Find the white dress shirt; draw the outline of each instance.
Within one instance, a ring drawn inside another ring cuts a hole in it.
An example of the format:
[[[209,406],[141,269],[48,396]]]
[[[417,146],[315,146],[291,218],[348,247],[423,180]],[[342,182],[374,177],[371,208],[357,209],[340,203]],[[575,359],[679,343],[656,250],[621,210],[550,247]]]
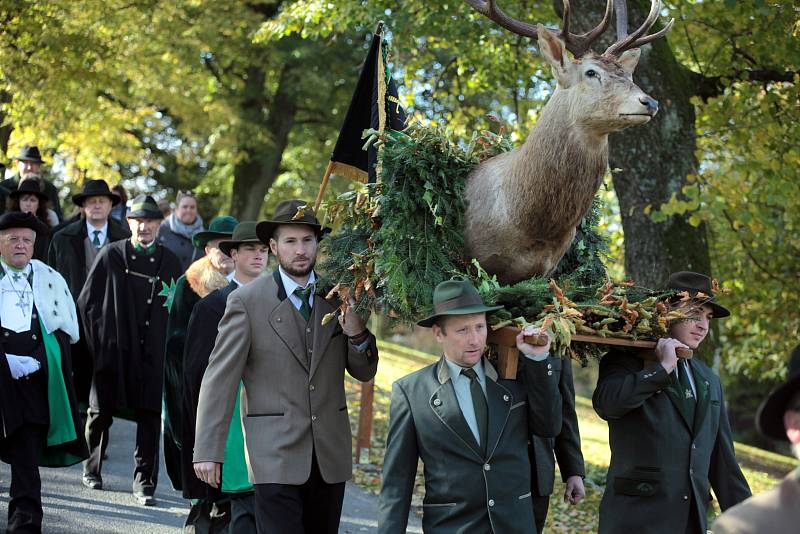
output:
[[[287,296],[298,311],[301,309],[302,304],[302,300],[299,296],[294,294],[295,289],[299,287],[305,289],[310,285],[314,285],[316,281],[315,272],[311,272],[305,287],[301,286],[286,274],[283,269],[279,265],[279,271],[285,291],[286,291]],[[313,310],[314,294],[313,290],[309,296],[309,305]]]
[[[95,236],[94,232],[97,231],[101,232],[97,235],[100,242],[101,246],[105,244],[107,238],[108,228],[108,223],[106,222],[102,228],[96,228],[90,224],[88,220],[86,222],[87,230],[87,234],[90,242],[92,242]]]

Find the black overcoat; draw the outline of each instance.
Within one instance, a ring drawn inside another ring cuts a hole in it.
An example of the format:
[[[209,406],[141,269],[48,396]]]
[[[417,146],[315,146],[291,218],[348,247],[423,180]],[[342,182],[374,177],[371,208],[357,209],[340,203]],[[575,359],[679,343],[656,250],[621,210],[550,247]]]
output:
[[[78,298],[78,307],[93,357],[94,369],[90,405],[93,410],[112,412],[140,409],[161,412],[164,374],[164,350],[167,318],[166,297],[158,295],[164,283],[168,285],[181,275],[178,259],[168,250],[159,245],[151,257],[157,268],[158,278],[153,296],[134,290],[135,274],[127,274],[130,262],[137,257],[130,242],[126,240],[109,244],[100,251],[88,275],[87,280]],[[137,312],[144,310],[149,316],[147,330],[141,331],[137,319]]]
[[[87,271],[84,241],[87,237],[86,219],[81,217],[76,221],[68,224],[55,231],[51,236],[46,262],[63,276],[75,301],[78,297],[86,280]],[[72,351],[74,372],[74,382],[78,399],[83,405],[87,405],[92,374],[92,357],[86,342],[86,334],[79,316],[79,321],[81,330],[80,339],[73,347]],[[109,243],[130,238],[130,230],[117,221],[109,219],[109,224],[107,234]]]
[[[200,388],[205,370],[208,365],[208,361],[215,344],[219,324],[224,314],[228,295],[239,286],[232,281],[228,286],[214,291],[196,304],[190,317],[183,357],[183,403],[181,427],[182,431],[181,464],[183,496],[188,499],[196,499],[213,498],[218,492],[198,479],[193,472],[193,453],[195,437],[195,427]]]

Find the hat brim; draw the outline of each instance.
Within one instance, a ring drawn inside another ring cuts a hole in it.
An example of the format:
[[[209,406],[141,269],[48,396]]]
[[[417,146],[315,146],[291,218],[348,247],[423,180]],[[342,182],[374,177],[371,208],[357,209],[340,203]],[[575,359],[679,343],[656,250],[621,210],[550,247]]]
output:
[[[788,441],[783,421],[784,414],[788,403],[793,395],[800,392],[800,373],[796,375],[783,384],[774,389],[758,408],[756,416],[756,426],[760,433],[765,436],[780,441]]]
[[[232,232],[225,232],[209,231],[207,230],[199,232],[192,237],[192,242],[194,246],[198,248],[202,248],[206,246],[210,241],[217,239],[225,238],[229,238],[232,236]]]
[[[486,313],[494,312],[503,308],[503,306],[494,306],[474,305],[472,306],[467,306],[459,308],[455,308],[442,313],[434,314],[422,320],[417,322],[417,326],[427,327],[431,327],[439,317],[450,316],[455,316],[466,315],[485,312]]]
[[[140,210],[129,212],[126,216],[127,219],[146,219],[163,220],[164,218],[163,213],[159,212],[161,211]]]
[[[16,157],[15,160],[18,161],[32,162],[35,163],[43,164],[44,162],[41,158],[37,158],[25,156],[20,156],[22,157]]]
[[[250,243],[254,244],[263,245],[265,244],[259,239],[248,239],[244,240],[239,240],[235,241],[231,240],[227,241],[223,241],[219,244],[219,248],[225,255],[230,256],[231,249],[237,248],[241,245]]]
[[[83,207],[83,204],[86,198],[98,196],[103,196],[111,199],[112,202],[112,206],[115,206],[121,202],[121,197],[114,193],[108,193],[88,194],[80,193],[73,196],[72,199],[73,203],[79,207]]]
[[[23,195],[33,195],[37,196],[40,200],[45,201],[49,201],[49,197],[45,193],[41,192],[33,191],[28,191],[16,189],[9,193],[9,197],[14,198],[19,197]]]
[[[268,244],[273,235],[276,228],[280,226],[291,225],[304,226],[308,226],[314,229],[317,236],[318,240],[322,240],[324,236],[331,232],[331,228],[321,226],[321,225],[303,221],[275,221],[267,220],[259,222],[256,226],[256,233],[258,237],[263,243]]]

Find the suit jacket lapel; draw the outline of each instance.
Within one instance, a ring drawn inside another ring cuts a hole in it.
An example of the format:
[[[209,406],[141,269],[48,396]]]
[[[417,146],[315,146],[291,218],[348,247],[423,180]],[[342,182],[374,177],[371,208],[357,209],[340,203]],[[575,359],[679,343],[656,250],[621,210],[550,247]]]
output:
[[[461,439],[476,455],[479,459],[483,458],[480,447],[465,420],[459,406],[446,365],[442,357],[437,367],[437,375],[440,385],[433,393],[429,400],[429,405],[436,415],[448,429]]]
[[[310,320],[314,326],[314,336],[312,346],[312,351],[310,377],[312,378],[325,352],[325,350],[339,325],[338,320],[332,319],[322,326],[322,320],[325,315],[332,312],[336,309],[334,305],[323,297],[324,295],[317,293],[314,297],[314,301]]]
[[[486,390],[489,416],[488,420],[487,453],[487,458],[491,458],[494,451],[498,443],[510,413],[510,408],[513,402],[513,397],[509,390],[497,383],[495,379],[491,379],[487,371],[486,380]],[[488,372],[489,366],[488,362],[485,362],[485,367]]]
[[[273,309],[268,318],[269,323],[275,332],[287,346],[294,356],[307,372],[309,371],[307,358],[303,351],[303,345],[300,339],[292,317],[294,306],[292,302],[287,297],[286,299],[284,290],[284,297],[278,306]],[[278,295],[280,299],[280,291],[284,289],[278,275],[277,287],[279,291]]]
[[[670,384],[664,389],[672,402],[690,431],[692,430],[693,425],[693,421],[691,421],[686,410],[684,396],[674,374],[670,375]]]
[[[709,408],[710,388],[710,382],[709,378],[702,369],[700,365],[694,365],[690,359],[689,365],[694,374],[695,388],[697,392],[697,404],[693,429],[693,435],[698,433],[703,424]]]

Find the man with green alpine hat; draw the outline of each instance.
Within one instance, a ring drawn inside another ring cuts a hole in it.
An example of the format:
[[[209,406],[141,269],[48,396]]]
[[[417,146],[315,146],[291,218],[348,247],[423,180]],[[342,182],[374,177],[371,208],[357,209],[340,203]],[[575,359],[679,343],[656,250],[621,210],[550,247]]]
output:
[[[9,533],[41,532],[43,514],[39,466],[57,467],[75,464],[87,456],[86,446],[82,438],[76,401],[72,385],[70,344],[77,341],[79,333],[76,311],[66,283],[59,273],[38,260],[31,260],[37,235],[46,231],[47,226],[31,213],[9,212],[0,217],[0,348],[0,459],[11,466],[10,494],[7,529]]]
[[[708,366],[697,358],[678,358],[677,348],[696,350],[709,333],[712,320],[730,315],[728,310],[716,302],[712,280],[707,275],[685,271],[671,274],[665,288],[672,293],[666,303],[670,308],[682,311],[685,317],[668,325],[668,337],[660,339],[655,350],[657,362],[652,363],[627,349],[610,350],[600,361],[598,381],[593,396],[593,405],[599,416],[608,422],[611,458],[605,491],[600,506],[599,532],[603,534],[642,532],[653,534],[705,534],[710,492],[712,487],[722,511],[750,497],[750,489],[737,462],[720,379]]]
[[[424,463],[425,495],[423,502],[423,528],[424,532],[536,533],[531,496],[531,469],[527,446],[531,436],[554,437],[560,432],[562,423],[562,400],[558,384],[561,370],[561,359],[549,354],[550,342],[540,347],[525,343],[524,336],[538,333],[538,329],[530,325],[517,336],[517,347],[521,352],[517,380],[501,379],[490,362],[484,358],[488,328],[486,316],[502,307],[484,305],[476,289],[466,280],[455,279],[439,283],[433,294],[434,313],[417,324],[431,329],[444,354],[438,362],[400,379],[393,384],[389,425],[379,503],[378,531],[383,534],[405,533],[418,461]]]
[[[200,500],[192,506],[186,525],[194,525],[197,532],[205,531],[201,525],[213,523],[217,528],[222,523],[229,523],[227,534],[250,534],[255,532],[254,489],[248,478],[240,413],[239,398],[235,404],[224,455],[225,459],[220,488],[213,488],[197,478],[192,465],[197,407],[202,380],[215,344],[219,325],[225,311],[228,296],[235,290],[259,278],[267,266],[269,248],[256,236],[256,221],[246,221],[238,224],[229,240],[222,241],[219,245],[220,250],[233,259],[235,268],[231,282],[226,287],[216,290],[199,301],[194,308],[189,323],[183,363],[183,396],[182,447],[181,451],[184,498]]]
[[[162,215],[154,199],[148,195],[140,195],[134,199],[127,217],[132,234],[130,239],[109,244],[99,252],[78,299],[78,307],[93,357],[94,367],[86,431],[90,457],[84,464],[83,484],[92,489],[102,489],[102,441],[116,415],[134,419],[137,425],[133,495],[140,504],[153,505],[157,480],[164,368],[164,352],[168,303],[175,281],[182,274],[177,256],[155,241]]]
[[[165,376],[164,453],[167,472],[174,488],[179,491],[182,486],[181,463],[181,423],[183,356],[186,339],[186,332],[192,311],[197,302],[215,290],[227,286],[233,274],[234,265],[232,259],[218,247],[220,242],[231,237],[233,231],[238,222],[234,217],[226,215],[213,218],[208,229],[197,233],[192,238],[192,245],[206,254],[194,261],[176,283],[174,297],[169,308],[165,354]]]

